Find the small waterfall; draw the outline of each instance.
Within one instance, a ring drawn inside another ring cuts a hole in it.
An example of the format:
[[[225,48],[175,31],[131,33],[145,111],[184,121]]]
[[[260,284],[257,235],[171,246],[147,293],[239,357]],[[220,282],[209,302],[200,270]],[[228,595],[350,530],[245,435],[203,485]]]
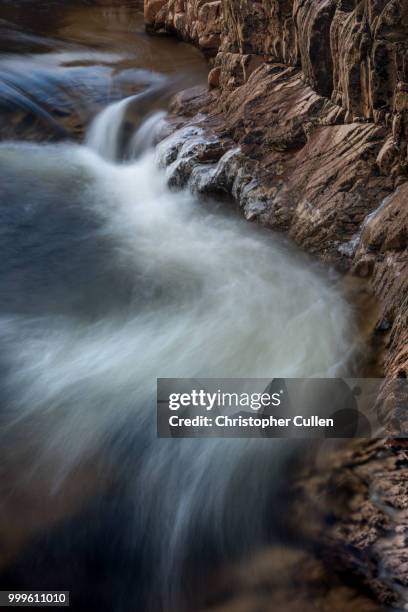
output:
[[[87,132],[86,141],[87,146],[107,161],[116,162],[126,159],[133,159],[153,146],[156,132],[165,116],[165,111],[150,111],[146,114],[146,109],[154,108],[154,102],[160,99],[158,94],[163,93],[163,84],[161,83],[139,94],[133,95],[110,105],[97,116],[91,124]],[[147,119],[145,114],[149,115]]]
[[[166,113],[163,111],[157,111],[149,116],[135,133],[130,141],[127,152],[127,158],[131,160],[137,159],[141,155],[154,147],[159,132],[165,125],[165,121]]]
[[[122,136],[125,123],[126,112],[130,103],[135,100],[138,96],[131,96],[106,107],[95,119],[92,123],[88,131],[86,141],[87,145],[105,159],[111,161],[117,161],[123,144],[122,140]]]

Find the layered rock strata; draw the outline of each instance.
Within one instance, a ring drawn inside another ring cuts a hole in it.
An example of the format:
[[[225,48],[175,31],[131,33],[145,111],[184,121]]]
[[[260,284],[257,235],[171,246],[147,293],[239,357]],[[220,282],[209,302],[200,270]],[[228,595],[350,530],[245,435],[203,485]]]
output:
[[[221,5],[220,1],[204,2],[200,0],[152,0],[145,3],[145,20],[147,28],[153,31],[165,31],[176,34],[183,39],[196,44],[208,55],[214,55],[219,48],[221,32]]]
[[[387,374],[406,377],[408,373],[408,262],[407,253],[408,217],[405,197],[408,192],[408,3],[402,0],[202,0],[145,0],[146,21],[150,30],[167,30],[194,42],[214,58],[209,76],[210,92],[190,92],[176,101],[176,111],[192,116],[189,121],[202,129],[212,151],[205,163],[219,163],[235,177],[235,184],[215,184],[216,178],[205,188],[232,192],[249,217],[270,227],[287,231],[296,242],[325,259],[334,260],[367,280],[383,306],[377,329],[386,336],[387,347],[385,369]],[[223,140],[230,149],[240,148],[222,160]],[[220,141],[219,160],[215,158],[213,139]],[[236,165],[241,169],[237,179]]]

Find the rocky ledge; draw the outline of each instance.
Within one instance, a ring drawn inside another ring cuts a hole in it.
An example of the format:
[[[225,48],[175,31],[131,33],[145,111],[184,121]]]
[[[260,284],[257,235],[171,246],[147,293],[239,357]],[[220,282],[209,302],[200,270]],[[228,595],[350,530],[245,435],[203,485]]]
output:
[[[145,0],[145,17],[148,31],[173,33],[199,46],[210,59],[208,86],[180,93],[173,102],[175,134],[165,159],[171,183],[206,193],[225,193],[233,197],[248,219],[285,232],[306,250],[365,280],[380,305],[375,332],[385,346],[383,370],[389,378],[407,378],[408,370],[408,1],[396,0]],[[402,442],[390,442],[363,458],[363,469],[356,455],[349,473],[354,484],[356,472],[364,471],[364,485],[351,497],[348,515],[343,514],[335,539],[342,540],[346,558],[356,567],[372,568],[365,579],[384,602],[407,593],[408,581],[405,519],[400,519],[408,506],[408,488],[404,472],[407,461]],[[393,534],[384,539],[384,528],[391,514],[400,518]],[[381,472],[381,504],[368,496]],[[391,589],[391,573],[397,577]]]
[[[179,135],[179,181],[187,183],[194,168],[194,182],[200,174],[199,188],[206,191],[225,191],[233,195],[249,219],[256,220],[269,227],[285,231],[304,248],[367,279],[381,306],[377,327],[387,343],[385,370],[388,375],[406,377],[408,373],[408,208],[405,204],[408,193],[408,3],[400,0],[145,0],[145,18],[149,30],[171,32],[197,44],[210,56],[209,90],[192,90],[179,95],[172,107],[193,128]]]

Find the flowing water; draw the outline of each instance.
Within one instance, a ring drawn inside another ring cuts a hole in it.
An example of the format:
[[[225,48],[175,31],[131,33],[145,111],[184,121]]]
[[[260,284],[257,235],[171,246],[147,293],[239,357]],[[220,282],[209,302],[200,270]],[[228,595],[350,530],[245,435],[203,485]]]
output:
[[[182,609],[179,599],[185,579],[203,564],[238,555],[268,537],[275,537],[273,515],[280,512],[277,490],[293,446],[277,440],[161,440],[156,437],[155,386],[157,377],[214,377],[331,376],[350,372],[355,347],[353,313],[340,291],[334,274],[318,267],[277,236],[249,225],[222,203],[200,200],[186,191],[169,190],[154,147],[154,134],[164,125],[167,94],[183,84],[201,83],[206,65],[196,50],[170,39],[145,37],[138,3],[97,6],[79,2],[4,2],[0,3],[1,50],[0,65],[0,291],[2,488],[0,522],[2,588],[71,590],[76,610],[141,610],[151,601],[154,609]]]

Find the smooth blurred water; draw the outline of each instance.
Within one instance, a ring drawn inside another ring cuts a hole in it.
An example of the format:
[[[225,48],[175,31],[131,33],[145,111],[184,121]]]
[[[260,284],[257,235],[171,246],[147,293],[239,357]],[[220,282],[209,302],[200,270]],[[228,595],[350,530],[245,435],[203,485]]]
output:
[[[70,588],[79,592],[76,609],[98,602],[98,609],[132,610],[144,591],[167,603],[177,601],[186,567],[193,572],[194,560],[239,553],[263,541],[280,501],[276,494],[288,458],[295,449],[283,440],[161,440],[156,438],[155,387],[157,377],[280,377],[333,376],[350,372],[355,345],[353,315],[333,276],[290,247],[284,239],[245,222],[224,204],[199,200],[189,192],[169,190],[164,171],[158,167],[152,136],[164,120],[164,113],[152,114],[164,75],[150,73],[148,86],[129,99],[113,102],[92,121],[84,144],[62,141],[54,145],[11,141],[0,144],[0,365],[1,431],[5,461],[13,466],[14,484],[4,486],[12,505],[4,504],[3,515],[24,515],[21,499],[13,497],[12,487],[20,487],[34,510],[16,524],[12,561],[18,564],[5,576],[21,588]],[[107,573],[105,588],[118,599],[101,602],[95,594],[95,567],[94,555]],[[130,106],[141,103],[145,120],[128,128],[125,141],[121,134]],[[59,504],[55,517],[40,521],[34,508],[39,492],[47,509]],[[3,75],[9,64],[15,71],[16,57],[0,60]],[[88,79],[96,74],[92,63],[82,68]],[[31,89],[34,75],[19,75]],[[44,67],[50,56],[34,59]],[[96,485],[91,492],[83,483]]]
[[[206,534],[216,548],[234,548],[237,536],[244,547],[260,536],[268,502],[292,447],[280,441],[210,440],[157,440],[155,430],[155,382],[157,377],[268,377],[333,376],[346,371],[353,353],[353,324],[349,307],[329,278],[308,260],[293,252],[282,239],[257,229],[214,202],[201,202],[188,192],[171,192],[156,162],[154,149],[148,148],[134,161],[108,162],[88,146],[7,144],[0,145],[1,198],[0,289],[2,296],[0,326],[2,374],[2,436],[29,431],[36,450],[31,462],[41,471],[48,465],[49,488],[63,488],[66,477],[89,456],[101,454],[120,466],[121,476],[134,504],[134,524],[127,527],[145,533],[161,586],[169,587],[189,549]],[[115,105],[102,122],[98,117],[90,131],[97,150],[106,139],[104,132],[95,143],[95,126],[118,122],[115,113],[124,113],[124,106]]]

